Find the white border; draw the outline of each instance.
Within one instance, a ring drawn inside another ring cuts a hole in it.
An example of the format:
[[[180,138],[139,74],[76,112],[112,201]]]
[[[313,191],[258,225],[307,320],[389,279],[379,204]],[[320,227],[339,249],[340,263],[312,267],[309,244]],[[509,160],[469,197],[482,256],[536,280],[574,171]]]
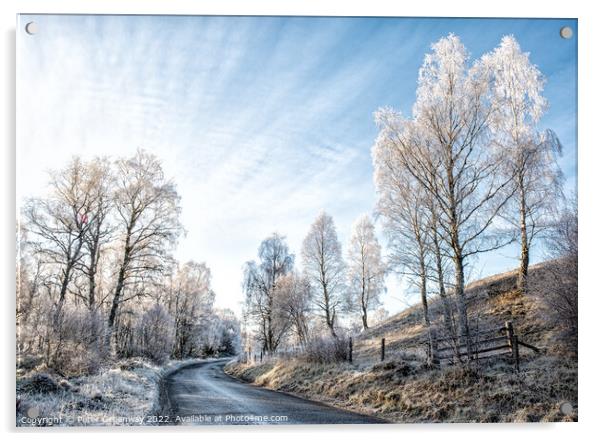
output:
[[[600,125],[600,60],[601,24],[592,2],[564,1],[529,2],[522,0],[508,0],[493,2],[463,0],[404,2],[396,4],[382,0],[353,1],[337,0],[322,1],[300,0],[279,1],[273,0],[246,1],[150,0],[85,0],[4,0],[0,3],[3,44],[1,67],[3,104],[0,118],[4,140],[1,159],[2,169],[1,261],[4,322],[2,327],[5,352],[1,365],[3,382],[2,413],[2,428],[15,437],[14,420],[14,244],[15,199],[14,134],[15,117],[14,70],[16,13],[74,13],[266,15],[445,16],[481,17],[575,17],[579,19],[579,123],[580,255],[580,315],[579,424],[485,425],[399,425],[383,427],[367,426],[315,426],[202,428],[191,431],[161,428],[131,430],[105,429],[84,429],[85,437],[104,440],[108,436],[143,436],[149,439],[164,439],[170,432],[179,438],[196,438],[229,439],[234,437],[249,440],[283,439],[300,440],[316,436],[343,438],[347,440],[363,440],[371,436],[395,439],[475,439],[484,440],[538,438],[566,440],[586,435],[597,430],[600,375],[601,362],[596,360],[599,351],[596,347],[602,296],[597,281],[600,241],[598,226],[601,218],[600,171],[602,145],[596,127]],[[41,436],[60,439],[83,436],[81,430],[46,430]],[[39,437],[28,431],[25,435]]]

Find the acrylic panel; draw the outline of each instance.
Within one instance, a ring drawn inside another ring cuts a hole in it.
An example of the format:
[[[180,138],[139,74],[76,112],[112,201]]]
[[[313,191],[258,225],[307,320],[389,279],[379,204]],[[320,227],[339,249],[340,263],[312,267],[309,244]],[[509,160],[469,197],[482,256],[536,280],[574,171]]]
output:
[[[577,420],[577,19],[240,16],[34,15],[17,16],[17,272],[16,425],[25,427],[276,424],[364,424],[459,422],[536,422]]]

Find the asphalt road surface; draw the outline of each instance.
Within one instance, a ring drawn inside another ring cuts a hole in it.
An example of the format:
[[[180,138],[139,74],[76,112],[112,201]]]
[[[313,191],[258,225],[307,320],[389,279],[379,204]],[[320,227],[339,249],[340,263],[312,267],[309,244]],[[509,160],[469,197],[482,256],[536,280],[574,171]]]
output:
[[[269,390],[248,384],[235,379],[225,374],[223,369],[228,359],[203,362],[182,368],[166,378],[165,387],[166,404],[164,402],[165,419],[159,423],[168,424],[193,425],[220,424],[224,425],[237,424],[373,424],[384,423],[384,421],[373,417],[333,408],[324,404],[306,400],[283,393]]]

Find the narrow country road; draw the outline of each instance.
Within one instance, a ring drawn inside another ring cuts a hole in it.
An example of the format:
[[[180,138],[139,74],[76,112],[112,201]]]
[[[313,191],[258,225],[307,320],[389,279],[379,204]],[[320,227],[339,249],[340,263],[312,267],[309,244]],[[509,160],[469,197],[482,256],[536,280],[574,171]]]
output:
[[[166,378],[165,387],[165,413],[169,415],[169,420],[162,423],[167,424],[199,425],[214,424],[353,424],[384,423],[385,421],[376,418],[338,409],[319,403],[298,398],[287,394],[269,390],[241,382],[227,375],[222,371],[228,359],[202,362],[182,368]]]

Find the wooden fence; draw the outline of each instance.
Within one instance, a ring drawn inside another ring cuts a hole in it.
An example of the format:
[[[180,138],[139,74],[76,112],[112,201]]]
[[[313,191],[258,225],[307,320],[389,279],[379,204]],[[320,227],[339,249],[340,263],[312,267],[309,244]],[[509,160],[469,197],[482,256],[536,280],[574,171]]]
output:
[[[527,348],[539,354],[540,349],[521,340],[519,335],[515,333],[512,322],[507,322],[502,327],[484,330],[474,330],[470,336],[471,347],[470,354],[468,353],[465,335],[460,335],[455,340],[451,338],[437,338],[433,340],[434,353],[428,355],[432,362],[437,365],[442,363],[458,361],[465,361],[469,358],[476,361],[493,356],[511,356],[515,369],[520,371],[520,346]],[[381,362],[385,360],[387,355],[386,340],[383,336],[380,340],[380,350],[379,357]],[[421,341],[407,346],[412,347],[422,346],[431,349],[429,341]],[[353,340],[349,338],[349,361],[353,362]],[[387,352],[396,353],[399,349]]]
[[[395,345],[395,349],[387,348],[387,341],[383,336],[379,341],[361,339],[355,342],[352,337],[348,337],[347,361],[353,364],[354,354],[358,345],[361,347],[367,344],[375,349],[373,345],[379,344],[378,356],[381,362],[385,361],[388,354],[397,355],[405,349],[427,348],[429,353],[428,357],[435,366],[444,363],[465,362],[469,359],[476,361],[489,357],[510,356],[517,373],[520,369],[520,346],[539,354],[540,349],[523,341],[515,331],[512,322],[508,321],[501,327],[482,330],[478,329],[472,330],[470,337],[471,347],[469,355],[466,343],[467,339],[465,335],[459,335],[455,340],[451,338],[437,338],[433,340],[434,353],[430,354],[431,346],[428,340],[420,340],[400,346],[398,341]],[[245,362],[261,362],[268,356],[262,351],[253,352],[249,347],[242,355],[241,359]],[[301,351],[298,347],[283,354],[276,355],[291,355],[295,356]]]
[[[482,355],[488,356],[511,355],[516,370],[520,371],[520,347],[522,346],[538,353],[540,352],[539,348],[522,341],[515,332],[512,322],[506,322],[504,326],[500,328],[474,332],[470,337],[471,345],[470,355],[467,350],[466,340],[466,336],[462,335],[457,342],[450,344],[447,338],[447,345],[442,347],[438,345],[434,359],[437,361],[454,360],[465,360],[470,356],[474,360],[478,360]]]

